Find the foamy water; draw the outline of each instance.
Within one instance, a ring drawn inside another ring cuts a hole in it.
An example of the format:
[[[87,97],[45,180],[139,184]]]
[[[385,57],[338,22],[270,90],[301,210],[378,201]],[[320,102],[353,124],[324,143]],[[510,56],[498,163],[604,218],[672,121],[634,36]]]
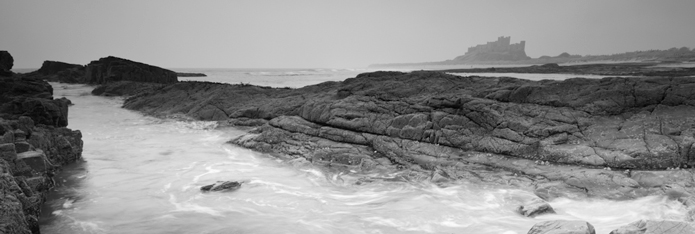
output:
[[[358,185],[350,182],[349,175],[336,175],[309,165],[298,166],[279,161],[269,156],[224,143],[245,132],[238,129],[216,129],[213,122],[184,122],[157,119],[119,108],[123,102],[117,98],[96,97],[87,94],[92,88],[81,85],[54,85],[56,97],[67,97],[76,104],[70,108],[70,128],[82,130],[85,162],[68,166],[57,178],[59,185],[47,204],[41,227],[43,233],[496,233],[526,233],[535,223],[552,219],[585,220],[597,227],[597,233],[607,233],[620,226],[643,218],[684,220],[685,209],[680,203],[660,197],[650,197],[629,201],[556,199],[550,203],[558,213],[531,218],[521,216],[514,211],[521,201],[533,197],[532,193],[518,189],[460,182],[443,187],[426,182],[377,182]],[[224,193],[201,193],[199,188],[219,180],[245,181],[238,191]]]

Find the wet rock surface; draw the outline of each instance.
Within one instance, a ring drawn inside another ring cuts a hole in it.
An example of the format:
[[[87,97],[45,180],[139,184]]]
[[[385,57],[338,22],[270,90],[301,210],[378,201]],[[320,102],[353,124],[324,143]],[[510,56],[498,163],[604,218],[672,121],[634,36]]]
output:
[[[75,131],[65,128],[67,124],[67,99],[53,100],[51,86],[44,81],[29,78],[13,77],[0,78],[0,233],[39,233],[38,219],[41,212],[41,206],[46,199],[47,194],[54,184],[52,179],[54,174],[62,166],[81,159],[83,144],[80,131]]]
[[[53,89],[47,82],[40,80],[28,78],[11,77],[0,78],[0,117],[7,119],[17,119],[21,116],[27,116],[37,123],[47,125],[61,127],[67,126],[68,122],[67,116],[68,110],[69,100],[65,99],[52,99]]]
[[[590,223],[583,221],[556,220],[555,220],[551,221],[547,221],[535,224],[529,231],[528,234],[595,234],[594,227]]]
[[[695,226],[691,223],[673,221],[659,220],[661,221],[653,220],[640,220],[619,228],[610,232],[610,234],[695,234]]]
[[[288,158],[302,158],[310,162],[362,172],[376,170],[413,172],[414,177],[447,180],[465,179],[531,188],[544,200],[559,197],[598,197],[625,199],[663,193],[668,189],[678,189],[691,195],[694,182],[690,167],[695,166],[695,151],[691,150],[695,131],[695,81],[688,78],[669,77],[582,79],[578,78],[561,81],[533,81],[511,78],[460,77],[438,72],[378,72],[362,74],[342,82],[328,82],[296,89],[282,89],[245,85],[234,85],[204,82],[181,82],[142,92],[126,100],[124,107],[159,116],[181,114],[202,120],[213,120],[231,123],[268,123],[245,136],[231,140],[234,144]]]
[[[216,183],[209,185],[204,186],[199,189],[204,192],[225,192],[234,191],[240,188],[242,184],[242,182],[232,181],[217,181]]]
[[[112,83],[108,85],[101,85],[92,90],[91,94],[101,96],[131,96],[140,93],[145,92],[163,87],[163,84],[155,83],[147,83],[128,81],[118,81]]]
[[[538,199],[534,199],[522,205],[518,208],[519,213],[527,217],[533,217],[544,214],[550,214],[555,213],[554,209],[546,202],[542,200]]]

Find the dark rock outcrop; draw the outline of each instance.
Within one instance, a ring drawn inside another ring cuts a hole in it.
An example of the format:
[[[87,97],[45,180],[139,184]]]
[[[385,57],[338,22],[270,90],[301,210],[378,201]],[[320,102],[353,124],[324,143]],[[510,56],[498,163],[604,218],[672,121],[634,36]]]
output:
[[[177,77],[206,77],[207,75],[203,73],[189,73],[177,72]]]
[[[555,221],[547,221],[535,224],[529,231],[528,234],[595,234],[594,227],[590,223],[583,221],[553,220]]]
[[[58,99],[52,99],[53,88],[45,81],[27,78],[11,77],[13,78],[0,78],[0,118],[11,119],[16,119],[21,116],[28,116],[38,124],[60,127],[64,127],[68,125],[68,106],[70,102],[66,98]]]
[[[131,96],[137,94],[164,87],[164,84],[154,83],[147,83],[128,81],[118,81],[108,84],[110,85],[101,85],[92,90],[92,95],[105,96]]]
[[[570,79],[562,81],[533,81],[510,78],[459,77],[438,72],[369,72],[341,82],[329,82],[297,89],[281,89],[244,85],[234,85],[199,82],[181,82],[141,93],[126,100],[123,107],[161,116],[183,114],[196,119],[224,121],[258,119],[269,123],[246,136],[234,139],[232,143],[261,151],[357,171],[390,170],[394,167],[415,172],[420,177],[441,180],[462,178],[532,188],[541,198],[550,199],[559,196],[595,196],[619,199],[664,193],[667,189],[675,188],[691,193],[695,184],[690,170],[644,171],[695,166],[695,153],[692,149],[695,118],[695,81],[688,78],[632,78]]]
[[[12,77],[10,78],[0,78],[0,233],[39,233],[38,219],[41,212],[41,206],[46,199],[47,194],[54,185],[52,177],[61,166],[80,159],[83,145],[80,132],[64,128],[67,124],[67,99],[54,100],[52,96],[52,87],[44,81],[27,78]]]
[[[41,67],[37,72],[38,72],[44,75],[55,75],[59,73],[60,72],[67,70],[80,70],[84,68],[84,66],[75,64],[71,64],[57,61],[44,61]]]
[[[691,223],[664,220],[660,221],[652,220],[641,220],[628,224],[610,232],[610,234],[695,234],[695,226]]]
[[[102,84],[119,81],[132,81],[158,83],[173,83],[177,82],[177,76],[175,72],[162,68],[128,60],[111,56],[92,61],[92,62],[87,65],[84,79],[79,83]]]
[[[534,217],[538,215],[546,214],[551,213],[555,213],[554,209],[546,202],[542,200],[538,199],[534,199],[522,205],[518,208],[519,213],[527,217]]]
[[[44,61],[40,69],[29,73],[21,74],[19,76],[25,79],[42,80],[46,80],[50,82],[73,83],[80,83],[84,76],[85,72],[84,66],[75,64],[71,64],[57,61]]]
[[[208,185],[201,187],[201,191],[206,192],[230,191],[234,191],[240,188],[242,184],[242,183],[234,181],[217,181],[216,183],[209,185]]]
[[[11,70],[14,64],[14,60],[10,53],[6,51],[0,51],[0,76],[2,76],[6,77],[11,76],[14,74]]]
[[[441,70],[442,72],[457,73],[529,73],[552,74],[578,74],[595,75],[618,76],[635,76],[676,77],[691,76],[695,75],[695,68],[681,67],[666,67],[662,68],[654,67],[655,63],[629,63],[607,64],[570,65],[563,65],[561,66],[556,63],[547,63],[542,65],[535,65],[523,67],[484,68],[456,69]]]

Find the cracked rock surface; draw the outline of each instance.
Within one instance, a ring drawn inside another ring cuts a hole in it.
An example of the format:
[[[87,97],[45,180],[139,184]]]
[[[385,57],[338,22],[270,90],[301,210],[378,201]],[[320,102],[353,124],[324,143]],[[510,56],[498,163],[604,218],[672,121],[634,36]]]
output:
[[[684,77],[648,77],[589,79],[576,78],[559,81],[534,81],[503,77],[461,77],[439,72],[418,71],[409,73],[395,72],[377,72],[361,74],[341,82],[328,82],[296,89],[289,89],[201,82],[180,82],[141,92],[126,100],[124,107],[159,116],[185,115],[195,119],[219,121],[236,124],[261,125],[256,129],[230,143],[292,159],[300,159],[351,172],[399,172],[409,179],[427,178],[439,181],[462,179],[530,188],[542,198],[590,196],[623,199],[675,191],[691,194],[694,182],[690,167],[695,166],[695,79]]]

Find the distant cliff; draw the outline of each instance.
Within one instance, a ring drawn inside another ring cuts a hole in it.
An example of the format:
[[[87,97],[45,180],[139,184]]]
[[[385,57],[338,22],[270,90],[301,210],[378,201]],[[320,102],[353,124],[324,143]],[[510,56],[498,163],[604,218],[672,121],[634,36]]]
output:
[[[521,41],[520,43],[510,44],[510,37],[498,37],[497,41],[490,42],[472,47],[469,47],[467,53],[454,59],[456,61],[514,61],[531,59],[525,54],[525,41]]]
[[[165,84],[170,83],[174,83],[178,81],[177,74],[173,71],[142,63],[116,57],[109,56],[91,62],[85,66],[54,61],[45,61],[40,69],[31,73],[21,74],[22,77],[49,81],[54,82],[73,83],[96,84],[102,84],[120,81],[133,81],[140,82],[161,83]]]
[[[543,64],[552,63],[581,63],[612,60],[610,61],[642,61],[654,63],[670,63],[695,62],[695,48],[691,50],[689,47],[675,47],[665,50],[655,50],[637,51],[605,55],[583,55],[571,54],[564,52],[556,56],[549,56],[545,55],[538,58],[531,58],[525,54],[525,40],[515,44],[510,44],[510,37],[498,37],[497,41],[489,42],[471,47],[470,46],[465,54],[449,60],[433,62],[411,63],[399,63],[373,64],[368,67],[375,68],[404,68],[447,69],[441,66],[452,66],[452,68],[460,68],[461,65],[475,64],[496,65],[504,65],[508,64],[523,65]]]

